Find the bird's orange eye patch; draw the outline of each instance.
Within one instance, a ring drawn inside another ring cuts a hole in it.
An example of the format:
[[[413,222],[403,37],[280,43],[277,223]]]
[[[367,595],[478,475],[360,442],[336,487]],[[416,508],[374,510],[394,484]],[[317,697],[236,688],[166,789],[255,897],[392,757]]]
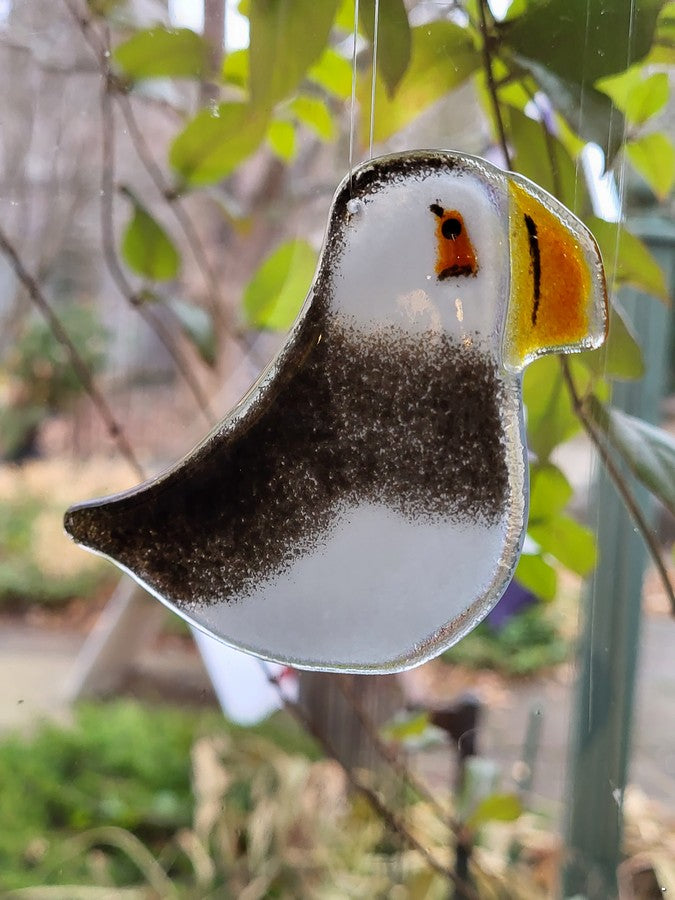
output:
[[[437,238],[437,259],[435,269],[438,279],[443,280],[447,278],[471,275],[475,276],[478,270],[478,266],[474,249],[465,227],[463,218],[457,210],[446,210],[439,204],[432,204],[429,209],[437,218],[436,234]]]

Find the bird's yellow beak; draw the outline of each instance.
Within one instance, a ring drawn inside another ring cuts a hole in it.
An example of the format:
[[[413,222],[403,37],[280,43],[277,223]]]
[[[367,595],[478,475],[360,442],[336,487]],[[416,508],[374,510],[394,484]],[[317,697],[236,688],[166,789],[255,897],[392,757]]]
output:
[[[537,189],[525,182],[509,181],[511,283],[504,341],[503,356],[506,367],[518,372],[536,357],[548,352],[579,350],[598,346],[604,341],[607,324],[607,305],[605,281],[599,250],[590,232],[562,206],[560,216],[554,211],[559,204],[552,198],[545,206]]]

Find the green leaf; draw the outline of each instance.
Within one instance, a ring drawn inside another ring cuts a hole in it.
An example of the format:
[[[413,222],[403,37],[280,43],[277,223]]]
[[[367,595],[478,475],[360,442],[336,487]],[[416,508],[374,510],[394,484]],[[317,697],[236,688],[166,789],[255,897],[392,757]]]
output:
[[[339,4],[334,23],[335,27],[347,32],[350,36],[354,31],[355,7],[354,0],[343,0]]]
[[[330,141],[335,138],[337,130],[332,116],[326,104],[319,98],[300,95],[290,103],[289,109],[298,120],[317,135],[322,141]]]
[[[564,118],[573,132],[585,139],[596,143],[602,148],[608,162],[612,161],[622,144],[624,137],[624,122],[623,115],[614,105],[609,97],[584,82],[566,79],[547,68],[544,64],[522,58],[517,58],[518,64],[531,74],[541,89],[548,97],[553,105]]]
[[[465,762],[461,790],[455,799],[456,807],[456,814],[459,821],[465,822],[484,799],[495,793],[499,780],[499,768],[496,762],[492,759],[480,756],[469,756]]]
[[[249,53],[248,49],[241,49],[231,52],[226,55],[223,62],[221,76],[224,83],[233,85],[246,90],[248,86],[249,70]]]
[[[569,569],[582,576],[586,576],[594,567],[596,560],[596,547],[594,533],[568,516],[559,515],[543,523],[531,525],[528,529],[528,533],[539,545],[543,551],[553,556]]]
[[[250,327],[282,331],[286,330],[292,325],[300,310],[312,281],[316,264],[317,254],[309,244],[301,240],[292,240],[283,244],[264,261],[247,286],[243,299],[243,309],[247,323]]]
[[[539,462],[545,462],[554,448],[570,438],[580,430],[580,424],[573,410],[568,392],[564,383],[558,358],[554,355],[537,359],[526,369],[523,387],[523,396],[527,411],[527,423],[528,445],[537,455]]]
[[[318,62],[308,70],[308,78],[329,93],[343,100],[350,97],[352,87],[352,67],[350,62],[330,47],[327,47]]]
[[[293,94],[310,67],[320,58],[325,49],[339,0],[251,0],[250,17],[250,87],[252,103],[260,109],[269,109],[278,101]]]
[[[379,0],[379,16],[377,40],[377,69],[386,87],[388,94],[392,97],[410,62],[411,52],[411,36],[406,9],[403,0]],[[374,39],[375,0],[360,0],[359,9],[359,17],[362,30],[373,45]]]
[[[169,29],[157,26],[146,30],[136,32],[132,37],[117,47],[113,53],[113,59],[120,70],[131,80],[168,77],[204,79],[210,72],[210,48],[203,38],[190,29]]]
[[[468,827],[477,828],[491,821],[513,821],[519,818],[524,811],[520,800],[516,794],[506,793],[495,793],[486,797],[480,802],[467,821]]]
[[[498,85],[498,96],[500,103],[517,109],[522,112],[532,99],[532,93],[526,89],[524,82],[525,78],[516,79],[512,77],[512,69],[496,57],[493,61],[493,76]]]
[[[667,74],[662,72],[653,74],[633,87],[629,92],[625,109],[625,114],[629,121],[637,125],[642,124],[658,112],[666,105],[669,94],[669,83]]]
[[[598,80],[595,87],[610,97],[617,108],[625,112],[630,92],[641,83],[643,70],[642,65],[634,65],[627,69],[616,74]]]
[[[627,230],[623,224],[608,222],[593,216],[584,218],[586,223],[593,233],[601,250],[607,278],[608,285],[613,286],[615,281],[617,285],[630,284],[665,301],[669,299],[663,271],[645,244],[637,237]]]
[[[168,304],[179,321],[182,330],[194,345],[203,361],[212,368],[216,361],[216,337],[212,319],[208,312],[202,308],[173,298]]]
[[[637,15],[634,0],[541,0],[529,3],[524,14],[504,25],[501,30],[502,39],[517,53],[536,61],[562,78],[579,84],[589,85],[610,74],[622,71],[646,56],[650,49],[662,0],[641,0]]]
[[[536,524],[556,516],[567,504],[571,498],[573,491],[571,486],[562,471],[552,463],[546,464],[537,464],[531,467],[530,476],[530,491],[529,524]]]
[[[513,163],[515,170],[529,178],[555,196],[570,208],[590,210],[591,204],[582,174],[578,178],[575,162],[560,141],[552,135],[547,135],[543,123],[535,121],[516,109],[508,109],[509,132],[515,151]]]
[[[548,602],[554,600],[557,592],[557,572],[538,554],[522,554],[517,565],[514,576],[521,585],[543,601]]]
[[[555,130],[558,138],[567,151],[573,159],[577,158],[586,145],[587,141],[580,137],[571,127],[564,116],[557,111],[554,115]]]
[[[630,323],[626,321],[622,312],[615,300],[610,307],[608,336],[605,344],[600,348],[583,353],[579,358],[594,374],[618,379],[633,380],[644,376],[645,368],[642,351]]]
[[[594,421],[607,435],[612,444],[619,452],[635,476],[675,515],[675,439],[667,432],[618,410],[606,407],[595,401],[589,407]]]
[[[659,16],[654,44],[647,60],[648,64],[675,65],[675,3],[669,2],[664,5]]]
[[[389,97],[387,90],[380,77],[376,78],[374,141],[385,140],[405,126],[433,103],[468,79],[480,66],[481,58],[467,30],[449,22],[436,22],[412,29],[411,61],[393,98]],[[369,123],[371,106],[370,73],[358,81],[362,123]],[[362,133],[366,135],[368,125],[362,125]]]
[[[170,280],[176,276],[180,267],[180,257],[173,243],[165,231],[142,205],[132,198],[133,205],[133,216],[124,233],[122,241],[122,257],[129,268],[137,274],[155,280]]]
[[[201,185],[214,183],[232,173],[259,145],[267,129],[267,119],[260,112],[243,103],[223,103],[211,108],[201,110],[174,140],[169,153],[170,163],[186,182],[193,185]]]
[[[296,154],[296,135],[295,128],[291,122],[283,119],[278,119],[271,122],[268,130],[266,139],[270,147],[277,156],[285,163],[292,161]]]
[[[400,742],[421,737],[429,726],[429,713],[426,711],[418,713],[410,714],[402,718],[397,718],[385,725],[382,730],[382,736],[387,740]]]
[[[626,147],[626,152],[632,165],[643,177],[659,199],[665,199],[669,194],[675,181],[675,148],[665,133],[653,133],[627,142]]]

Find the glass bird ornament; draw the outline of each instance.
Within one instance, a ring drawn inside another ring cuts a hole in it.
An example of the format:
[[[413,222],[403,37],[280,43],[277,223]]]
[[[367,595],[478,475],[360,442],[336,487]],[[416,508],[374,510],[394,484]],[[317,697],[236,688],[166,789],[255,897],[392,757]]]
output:
[[[400,671],[437,655],[472,629],[495,605],[512,577],[527,526],[528,480],[521,389],[523,367],[543,353],[576,351],[601,345],[607,329],[606,290],[600,254],[590,231],[554,198],[526,179],[460,153],[420,151],[371,160],[343,181],[334,198],[315,278],[301,311],[280,352],[222,423],[180,463],[159,477],[125,493],[73,506],[66,514],[65,527],[76,542],[112,560],[192,624],[232,646],[301,668],[363,673]]]

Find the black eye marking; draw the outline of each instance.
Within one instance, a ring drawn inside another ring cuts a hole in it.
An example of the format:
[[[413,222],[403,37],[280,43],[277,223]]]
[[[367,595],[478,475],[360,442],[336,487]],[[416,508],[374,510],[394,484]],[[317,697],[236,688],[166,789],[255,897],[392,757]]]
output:
[[[439,204],[435,203],[430,205],[429,209],[433,213],[440,218],[442,218],[444,214],[444,210]]]
[[[445,238],[453,241],[461,234],[462,228],[461,222],[455,218],[448,218],[443,223],[441,227],[442,234]]]
[[[467,276],[471,275],[475,277],[477,273],[477,268],[472,266],[469,264],[460,265],[456,264],[442,270],[437,276],[439,281],[445,280],[447,278],[454,277]]]
[[[524,219],[528,234],[530,255],[532,266],[534,287],[533,291],[534,295],[534,301],[532,313],[532,326],[536,325],[538,311],[540,299],[541,277],[541,263],[537,229],[536,223],[529,215],[525,214]]]

